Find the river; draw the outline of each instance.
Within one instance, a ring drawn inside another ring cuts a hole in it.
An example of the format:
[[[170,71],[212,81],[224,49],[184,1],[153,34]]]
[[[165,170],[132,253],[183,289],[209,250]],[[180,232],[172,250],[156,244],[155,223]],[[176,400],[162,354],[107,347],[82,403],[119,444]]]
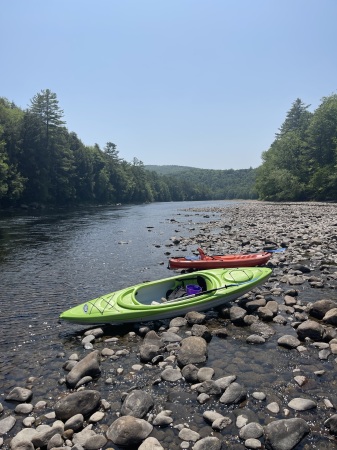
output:
[[[6,390],[13,386],[24,382],[44,361],[48,361],[57,349],[61,352],[63,343],[76,332],[76,326],[59,322],[58,317],[62,311],[84,301],[115,290],[144,281],[167,277],[171,275],[167,267],[168,256],[164,252],[173,252],[171,236],[184,236],[198,224],[211,219],[202,215],[188,213],[185,208],[208,206],[224,206],[234,202],[173,202],[126,206],[92,207],[46,211],[26,211],[1,213],[0,222],[0,306],[1,322],[0,345],[0,377]]]
[[[1,317],[0,340],[0,402],[4,407],[6,415],[14,411],[16,403],[4,401],[6,396],[14,386],[33,388],[33,405],[40,400],[47,401],[46,412],[52,412],[55,401],[67,392],[67,388],[62,382],[65,376],[64,363],[75,352],[82,358],[87,352],[81,344],[85,327],[59,321],[59,314],[70,307],[109,292],[145,281],[167,277],[172,274],[167,268],[169,254],[177,256],[178,248],[171,238],[194,236],[208,223],[221,218],[236,223],[241,237],[278,230],[280,217],[289,222],[288,228],[279,235],[280,240],[289,235],[292,241],[306,238],[307,229],[324,242],[329,233],[320,235],[327,223],[335,224],[335,211],[332,206],[295,206],[300,212],[292,214],[293,205],[261,205],[253,214],[255,228],[240,229],[246,206],[249,213],[249,202],[213,202],[179,202],[126,206],[86,207],[69,210],[2,212],[0,219],[0,311]],[[275,402],[281,406],[279,413],[271,414],[266,410],[266,402],[256,401],[250,394],[246,404],[254,413],[254,419],[264,425],[274,418],[284,419],[289,399],[308,396],[318,403],[317,409],[300,412],[299,416],[311,424],[311,434],[296,446],[296,450],[313,449],[336,449],[337,445],[324,426],[324,421],[332,414],[323,401],[331,399],[335,403],[336,361],[332,354],[329,359],[319,358],[317,348],[308,344],[305,352],[280,348],[276,339],[285,334],[295,334],[290,313],[284,313],[287,324],[274,323],[270,324],[275,334],[262,345],[251,346],[245,339],[251,334],[250,327],[238,327],[209,310],[207,316],[207,327],[211,331],[225,325],[229,335],[228,339],[213,337],[208,346],[207,366],[215,369],[214,379],[234,374],[250,393],[261,389],[266,394],[268,403]],[[111,404],[111,409],[99,426],[102,432],[114,419],[121,406],[121,394],[134,387],[150,389],[157,406],[171,411],[175,424],[187,422],[203,436],[213,432],[203,419],[203,409],[214,409],[225,414],[231,413],[213,397],[205,406],[197,402],[187,383],[173,385],[157,382],[161,367],[145,365],[138,373],[132,368],[139,362],[140,335],[129,333],[131,327],[106,327],[103,340],[96,340],[94,348],[100,350],[106,345],[104,339],[114,336],[118,338],[117,348],[127,350],[129,356],[107,359],[102,366],[102,374],[89,388],[97,389]],[[308,286],[299,288],[301,301],[306,302],[335,296],[329,275],[324,274],[326,289],[312,289]],[[166,449],[179,450],[181,442],[174,427],[168,427],[164,431],[157,427],[153,432]],[[227,448],[236,448],[238,430],[234,422],[217,436],[229,443]],[[287,263],[274,268],[274,274],[279,281],[288,270]],[[294,380],[294,374],[300,372],[306,375],[306,383],[300,387]],[[316,258],[321,258],[326,245],[319,244]],[[285,283],[272,281],[269,287],[283,285],[284,290],[290,289]],[[11,431],[11,437],[20,430],[22,419]],[[219,234],[225,242],[227,233],[223,230]],[[323,277],[323,273],[318,269],[311,273]],[[194,246],[186,249],[186,255],[195,250]],[[275,297],[282,307],[283,296]],[[123,376],[115,376],[122,366]],[[204,211],[205,207],[220,207],[221,211],[214,208]],[[109,442],[107,447],[120,449]],[[329,240],[329,257],[333,248]],[[299,413],[288,412],[290,418]],[[297,220],[294,231],[292,227],[293,220]],[[217,229],[213,226],[211,240]],[[304,241],[304,250],[309,247]]]

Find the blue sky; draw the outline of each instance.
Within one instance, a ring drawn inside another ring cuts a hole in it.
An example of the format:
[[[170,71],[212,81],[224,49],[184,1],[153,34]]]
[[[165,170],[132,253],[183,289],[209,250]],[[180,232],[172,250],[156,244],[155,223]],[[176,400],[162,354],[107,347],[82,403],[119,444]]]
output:
[[[241,169],[260,166],[262,152],[268,149],[293,102],[299,98],[313,110],[319,106],[322,97],[337,93],[337,0],[70,0],[12,0],[1,2],[0,43],[2,66],[0,73],[0,94],[25,109],[34,95],[47,88],[56,93],[69,131],[74,131],[85,145],[99,144],[102,149],[108,141],[115,142],[121,158],[130,161],[135,157],[145,164],[170,164],[213,169]]]

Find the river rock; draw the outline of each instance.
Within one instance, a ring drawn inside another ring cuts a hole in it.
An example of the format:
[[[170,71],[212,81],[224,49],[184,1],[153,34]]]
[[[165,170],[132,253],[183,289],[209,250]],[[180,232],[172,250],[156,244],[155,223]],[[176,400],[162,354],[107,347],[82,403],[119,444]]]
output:
[[[34,450],[34,446],[31,442],[27,441],[21,441],[14,445],[13,443],[13,446],[11,441],[11,449],[14,450]],[[64,450],[64,447],[63,448]]]
[[[191,332],[193,336],[197,336],[201,337],[207,341],[208,342],[210,342],[212,338],[212,333],[208,330],[207,326],[199,324],[194,324],[191,329]]]
[[[79,431],[83,426],[84,420],[84,416],[80,413],[73,416],[66,421],[64,425],[64,429],[65,431],[70,429],[74,431]]]
[[[337,308],[335,307],[326,312],[326,313],[323,318],[323,322],[328,324],[336,326],[337,324]]]
[[[192,450],[220,450],[222,445],[221,441],[216,437],[206,437],[199,440],[193,445]]]
[[[324,327],[320,324],[319,323],[312,320],[306,320],[298,326],[296,330],[298,335],[298,338],[302,341],[306,339],[307,337],[315,341],[322,341],[323,339],[324,331]]]
[[[274,314],[272,310],[267,306],[263,306],[265,307],[259,307],[257,311],[257,314],[260,319],[264,321],[272,321]]]
[[[180,367],[182,367],[188,364],[196,364],[205,362],[207,358],[207,343],[203,338],[195,336],[191,336],[186,338],[181,341],[181,346],[178,352],[177,357],[177,362]]]
[[[164,450],[160,443],[156,438],[152,437],[148,437],[148,438],[144,440],[142,444],[138,447],[138,450]]]
[[[242,427],[239,432],[239,437],[244,440],[251,438],[255,438],[256,439],[260,437],[264,434],[264,430],[262,426],[258,423],[254,422],[250,422]]]
[[[96,338],[100,337],[104,335],[104,332],[102,328],[99,327],[97,328],[85,331],[84,335],[86,336],[88,335],[92,335]]]
[[[153,330],[149,330],[144,337],[143,342],[145,344],[154,345],[160,348],[163,348],[165,345],[163,341],[159,335]]]
[[[262,448],[262,444],[261,443],[258,439],[253,438],[249,438],[244,441],[245,448],[252,449],[258,449]]]
[[[259,298],[261,299],[258,299],[247,302],[245,306],[248,313],[250,314],[256,311],[261,307],[265,307],[266,305],[266,300],[263,298]]]
[[[206,410],[205,412],[204,410],[203,417],[204,419],[209,422],[212,423],[216,420],[221,419],[225,418],[224,417],[223,415],[213,410]]]
[[[324,424],[330,431],[332,434],[337,435],[337,414],[334,414],[325,421]]]
[[[62,447],[64,443],[62,436],[58,433],[57,433],[53,435],[49,441],[47,446],[47,450],[51,450],[53,448]]]
[[[260,334],[260,335],[266,339],[267,339],[274,335],[275,333],[275,331],[268,325],[260,321],[258,321],[253,323],[252,323],[249,328],[254,333]]]
[[[197,373],[197,379],[201,382],[208,380],[211,380],[214,374],[214,369],[209,367],[203,367],[199,369]]]
[[[278,414],[280,410],[280,407],[278,403],[274,401],[275,402],[272,402],[266,405],[267,410],[274,414]]]
[[[29,414],[31,413],[33,409],[33,405],[28,403],[21,403],[16,406],[15,411],[18,414]]]
[[[330,299],[322,299],[315,302],[309,307],[309,311],[308,311],[311,316],[320,320],[323,319],[323,318],[328,311],[334,308],[336,308],[337,304],[336,302]]]
[[[229,376],[218,378],[220,379],[215,380],[215,382],[220,388],[223,391],[228,388],[229,385],[236,380],[236,375],[229,375]]]
[[[231,323],[238,325],[243,325],[244,321],[244,317],[246,316],[247,312],[247,311],[239,306],[232,306],[229,311]]]
[[[85,441],[83,446],[85,450],[97,450],[101,449],[106,445],[107,441],[106,437],[105,436],[101,434],[96,433],[92,436],[88,437],[89,438]],[[73,446],[71,450],[75,450]],[[62,449],[59,450],[63,450],[63,447]]]
[[[277,342],[278,344],[279,345],[290,349],[297,348],[301,343],[295,336],[291,335],[284,335],[280,337]]]
[[[188,364],[184,366],[181,371],[183,376],[187,382],[194,383],[201,380],[198,379],[198,373],[199,371],[198,367],[193,364]]]
[[[228,386],[228,387],[220,398],[220,403],[223,403],[227,405],[230,404],[235,404],[239,403],[245,399],[247,395],[247,393],[244,387],[238,383],[234,382]]]
[[[172,411],[168,410],[163,410],[155,417],[153,421],[153,425],[158,426],[166,426],[170,425],[173,421],[172,416],[171,418]]]
[[[67,384],[70,388],[74,388],[76,385],[83,377],[88,376],[94,377],[98,376],[101,372],[100,365],[100,351],[96,350],[91,352],[87,355],[75,365],[71,371],[67,374],[66,379]]]
[[[37,434],[37,430],[32,428],[24,428],[18,432],[13,438],[10,443],[10,446],[13,450],[19,447],[21,443],[29,443],[33,446],[32,441],[33,437]]]
[[[310,399],[300,398],[293,398],[288,404],[289,407],[297,411],[303,411],[315,408],[317,407],[317,403]]]
[[[182,374],[180,369],[178,368],[175,369],[171,367],[165,369],[164,370],[161,374],[161,378],[165,381],[173,382],[177,381],[182,378]]]
[[[29,401],[32,397],[32,391],[29,389],[24,388],[20,387],[14,387],[6,397],[5,400],[10,401],[20,402],[21,403]]]
[[[256,334],[251,334],[253,335],[249,335],[246,339],[246,342],[250,344],[262,344],[266,342],[265,338],[261,336]]]
[[[142,419],[137,418],[132,416],[122,416],[114,421],[109,427],[106,433],[108,439],[112,441],[114,444],[126,447],[129,447],[140,444],[141,442],[149,436],[153,429],[153,426],[148,422]]]
[[[55,412],[57,418],[63,421],[66,421],[77,414],[83,414],[84,417],[88,416],[98,408],[101,398],[101,396],[99,392],[95,390],[83,390],[72,393],[61,399],[56,403],[54,408]]]
[[[160,355],[161,351],[160,347],[157,345],[152,344],[148,343],[143,343],[145,344],[141,345],[139,349],[140,359],[141,362],[145,363],[155,360],[153,359],[157,357]]]
[[[44,425],[46,426],[37,427],[36,431],[37,431],[32,437],[31,441],[35,448],[41,447],[45,447],[53,436],[57,434],[62,435],[64,431],[64,426],[63,421],[59,420],[55,422],[54,422],[52,426]]]
[[[7,417],[0,420],[0,436],[2,436],[8,433],[14,426],[16,422],[16,418],[15,417],[10,415],[11,416],[7,416]]]
[[[166,331],[162,333],[161,337],[162,341],[166,344],[167,343],[180,342],[182,339],[182,337],[175,333],[171,331]]]
[[[72,440],[74,445],[71,449],[83,450],[81,449],[90,450],[97,450],[101,448],[106,445],[107,441],[106,437],[101,434],[98,434],[93,430],[91,424],[79,432],[74,434]]]
[[[185,441],[189,441],[196,442],[199,438],[200,440],[200,434],[197,432],[189,428],[182,428],[178,434],[179,438]]]
[[[87,441],[91,438],[96,436],[96,432],[92,429],[92,425],[88,425],[82,430],[74,434],[72,438],[72,442],[77,446],[85,447]]]
[[[212,335],[217,337],[221,339],[227,338],[228,336],[228,332],[226,328],[217,328],[219,329],[212,330]]]
[[[220,431],[225,428],[232,423],[232,420],[228,417],[223,417],[221,418],[215,419],[212,423],[212,429],[217,430],[215,431]]]
[[[268,424],[264,429],[265,440],[265,444],[267,449],[276,450],[292,450],[310,430],[310,428],[306,421],[300,418],[294,418],[290,419],[283,419],[274,421]]]
[[[187,325],[187,320],[183,317],[176,317],[172,319],[171,320],[169,323],[169,328],[177,327],[179,328]]]
[[[222,391],[218,384],[216,384],[216,382],[212,380],[206,380],[198,385],[197,390],[200,393],[205,393],[209,395],[220,395]]]
[[[124,400],[121,410],[121,416],[131,416],[139,419],[143,418],[154,405],[154,402],[150,394],[145,391],[141,390],[133,390],[128,394]]]
[[[198,324],[202,324],[205,320],[206,316],[204,313],[200,313],[196,311],[190,311],[185,315],[185,319],[186,319],[188,324],[191,325]]]

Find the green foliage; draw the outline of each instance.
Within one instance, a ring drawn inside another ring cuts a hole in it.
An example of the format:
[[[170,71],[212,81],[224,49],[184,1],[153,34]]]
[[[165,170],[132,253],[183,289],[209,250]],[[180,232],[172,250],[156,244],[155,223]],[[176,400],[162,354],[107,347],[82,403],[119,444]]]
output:
[[[253,189],[254,171],[211,171],[171,165],[168,171],[166,167],[153,166],[159,173],[147,170],[141,161],[135,158],[129,163],[120,158],[116,144],[108,142],[102,151],[97,144],[93,146],[85,146],[74,132],[68,132],[63,121],[63,112],[59,107],[56,94],[47,89],[33,96],[29,109],[24,111],[0,97],[0,207],[13,206],[23,203],[58,205],[88,203],[131,203],[163,201],[201,200],[219,198],[253,198],[256,194]]]
[[[30,107],[24,111],[4,98],[0,98],[0,207],[16,206],[22,203],[57,205],[91,203],[132,203],[162,201],[180,201],[222,199],[260,199],[273,201],[322,200],[337,201],[337,95],[324,97],[319,107],[312,114],[307,107],[299,98],[293,104],[269,149],[262,154],[262,164],[258,169],[226,170],[211,170],[173,165],[169,166],[146,166],[136,158],[130,163],[120,158],[116,144],[108,141],[103,150],[96,144],[92,146],[85,146],[75,133],[67,131],[63,119],[63,111],[59,108],[57,95],[46,88],[32,98]]]
[[[269,150],[262,154],[263,163],[258,169],[256,181],[256,189],[261,200],[284,201],[325,200],[337,201],[337,177],[336,173],[337,161],[337,94],[328,97],[324,97],[318,108],[312,114],[307,110],[308,106],[304,105],[299,98],[295,101],[277,135]]]
[[[191,170],[189,169],[195,170],[195,168],[186,166],[172,165],[146,165],[145,168],[149,171],[153,171],[159,174],[160,175],[173,175],[180,174],[184,172]]]
[[[220,170],[202,169],[180,166],[144,166],[148,171],[154,168],[158,174],[162,173],[166,174],[165,178],[167,183],[173,183],[177,185],[178,191],[182,190],[181,195],[187,194],[189,200],[224,199],[253,199],[258,197],[254,186],[256,173],[256,169],[226,170]]]

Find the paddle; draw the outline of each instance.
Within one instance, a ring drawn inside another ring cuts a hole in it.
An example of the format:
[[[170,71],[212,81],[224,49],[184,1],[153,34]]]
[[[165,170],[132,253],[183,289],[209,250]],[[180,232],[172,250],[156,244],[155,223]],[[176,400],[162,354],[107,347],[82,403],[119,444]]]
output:
[[[272,253],[276,253],[283,252],[287,249],[285,248],[277,248],[279,249],[264,250],[265,252]]]

